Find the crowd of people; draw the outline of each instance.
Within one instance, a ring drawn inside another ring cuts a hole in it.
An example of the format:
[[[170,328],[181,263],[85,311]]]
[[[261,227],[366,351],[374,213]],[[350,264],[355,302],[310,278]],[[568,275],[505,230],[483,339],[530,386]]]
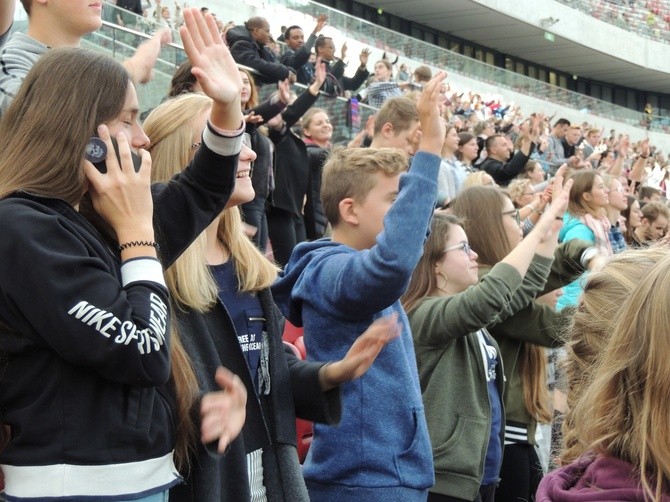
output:
[[[626,136],[538,113],[522,117],[519,110],[474,99],[449,100],[446,74],[419,67],[395,80],[392,60],[384,58],[367,70],[369,51],[361,51],[355,76],[344,77],[346,46],[337,59],[332,39],[318,35],[328,19],[320,16],[307,40],[301,27],[287,27],[283,34],[289,50],[280,58],[268,49],[270,24],[257,17],[223,34],[212,13],[183,7],[180,33],[188,60],[176,70],[166,99],[141,122],[136,87],[147,80],[167,32],[160,32],[123,63],[78,47],[81,37],[101,27],[102,5],[21,0],[29,16],[29,31],[12,35],[0,52],[0,132],[6,143],[0,154],[0,337],[3,341],[0,362],[0,462],[6,500],[227,501],[479,501],[668,500],[670,496],[670,441],[665,403],[668,388],[665,293],[670,290],[665,177],[655,172],[666,160],[646,139],[633,145]],[[348,145],[332,145],[333,119],[316,101],[359,92],[369,78],[367,88],[379,110]],[[296,416],[314,422],[313,442],[302,466],[296,448]],[[287,320],[304,331],[306,361],[281,341]],[[272,87],[267,99],[259,99],[259,85]],[[308,86],[295,96],[291,84],[297,80]]]
[[[665,0],[578,0],[559,0],[560,2],[589,14],[595,18],[626,29],[644,37],[663,42],[670,42],[670,4]]]

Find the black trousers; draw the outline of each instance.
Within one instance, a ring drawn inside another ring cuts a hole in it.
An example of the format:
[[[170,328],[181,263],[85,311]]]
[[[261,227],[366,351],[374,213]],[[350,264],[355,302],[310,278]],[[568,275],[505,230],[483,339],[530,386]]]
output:
[[[284,267],[288,261],[294,248],[297,244],[306,240],[304,221],[302,217],[281,209],[270,207],[267,213],[267,221],[271,245],[274,259],[280,266]]]
[[[533,445],[520,443],[505,446],[500,476],[501,480],[495,494],[495,502],[533,502],[538,487],[543,475],[543,471]]]

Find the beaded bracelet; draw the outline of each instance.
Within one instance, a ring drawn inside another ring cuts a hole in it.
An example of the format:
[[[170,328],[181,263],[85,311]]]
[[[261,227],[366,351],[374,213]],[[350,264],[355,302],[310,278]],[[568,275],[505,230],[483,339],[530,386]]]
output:
[[[154,247],[158,252],[159,248],[159,244],[154,241],[131,241],[126,243],[125,243],[118,246],[118,251],[120,252],[131,247]]]

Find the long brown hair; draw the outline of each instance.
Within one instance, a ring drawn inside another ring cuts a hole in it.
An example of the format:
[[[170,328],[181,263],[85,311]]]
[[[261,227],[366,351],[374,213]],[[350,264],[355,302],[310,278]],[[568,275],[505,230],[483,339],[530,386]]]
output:
[[[589,170],[579,170],[570,174],[568,178],[573,180],[573,184],[569,194],[568,213],[577,217],[582,216],[588,213],[596,217],[605,216],[605,209],[593,206],[583,198],[583,194],[591,192],[597,177],[601,177],[597,171]]]
[[[465,189],[454,199],[450,207],[454,214],[463,219],[463,227],[467,235],[471,247],[477,251],[479,264],[493,266],[513,250],[505,230],[502,214],[507,196],[499,187],[473,186]],[[546,422],[551,420],[550,403],[546,382],[546,355],[543,348],[527,342],[523,344],[518,367],[523,384],[524,403],[529,414],[537,421]]]
[[[670,312],[667,308],[667,297],[670,292],[670,256],[666,253],[638,283],[624,302],[614,324],[614,329],[594,372],[592,381],[578,401],[574,410],[575,439],[589,451],[615,457],[634,465],[645,493],[645,500],[658,500],[670,491],[670,415],[667,404],[670,393],[670,367],[666,358],[670,350],[670,338],[667,333],[670,322]]]
[[[454,225],[461,225],[461,220],[454,215],[437,213],[432,217],[430,234],[424,245],[423,254],[414,270],[408,287],[401,299],[404,309],[409,313],[415,308],[421,299],[434,294],[437,289],[437,282],[435,274],[435,266],[444,255],[444,246],[449,237],[449,233]]]
[[[505,231],[502,214],[507,197],[500,188],[489,186],[471,186],[461,191],[451,203],[450,208],[455,215],[463,220],[463,227],[468,237],[471,247],[476,250],[479,256],[478,261],[482,265],[492,266],[499,262],[512,250],[512,246]]]
[[[85,186],[83,161],[86,143],[96,132],[96,127],[116,117],[122,109],[131,80],[126,70],[109,56],[79,48],[51,49],[38,60],[28,74],[14,100],[0,123],[0,136],[3,140],[3,147],[0,153],[0,198],[19,190],[63,200],[74,206],[80,202]]]
[[[563,445],[561,455],[562,463],[570,463],[584,453],[586,445],[581,444],[575,429],[574,407],[581,396],[592,380],[594,371],[605,348],[610,342],[610,338],[616,327],[618,315],[625,301],[641,280],[645,278],[654,265],[668,255],[667,247],[655,246],[648,248],[627,251],[613,256],[601,270],[589,276],[567,332],[566,357],[564,367],[568,383],[567,403],[568,409],[563,422]]]
[[[258,90],[256,86],[254,77],[249,71],[243,68],[239,68],[239,71],[244,73],[248,77],[250,84],[250,94],[249,99],[244,106],[243,110],[248,110],[254,108],[258,105],[259,101],[259,97]]]

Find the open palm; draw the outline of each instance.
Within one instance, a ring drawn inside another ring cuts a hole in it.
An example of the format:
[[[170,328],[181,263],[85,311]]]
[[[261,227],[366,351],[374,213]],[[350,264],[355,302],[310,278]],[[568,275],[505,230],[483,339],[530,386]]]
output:
[[[197,79],[205,94],[220,104],[231,104],[240,99],[242,84],[241,78],[235,62],[219,32],[214,19],[209,13],[203,17],[198,8],[190,8],[184,10],[185,25],[180,28],[180,32],[186,52],[192,65],[192,73]]]

